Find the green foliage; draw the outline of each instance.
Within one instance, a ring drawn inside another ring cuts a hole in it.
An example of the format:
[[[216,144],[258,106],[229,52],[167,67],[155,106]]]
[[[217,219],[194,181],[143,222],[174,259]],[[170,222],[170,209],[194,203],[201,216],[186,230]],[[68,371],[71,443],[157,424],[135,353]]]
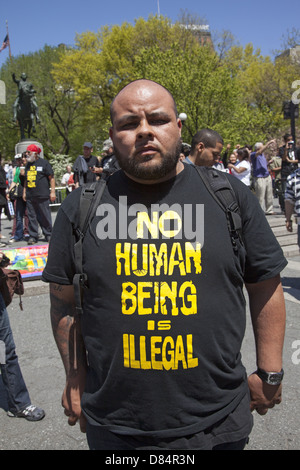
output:
[[[291,99],[293,82],[300,77],[300,66],[283,57],[273,62],[270,58],[264,56],[250,44],[245,47],[235,46],[232,39],[219,49],[219,55],[210,45],[202,46],[191,30],[181,27],[178,21],[174,26],[168,18],[151,16],[146,20],[139,17],[134,24],[124,23],[120,25],[104,26],[97,32],[88,31],[76,37],[75,48],[57,47],[47,47],[32,54],[18,56],[7,62],[0,68],[0,79],[5,81],[7,92],[7,105],[0,107],[0,130],[1,152],[4,157],[11,158],[14,153],[15,144],[19,141],[19,129],[12,121],[12,107],[16,96],[17,88],[11,76],[14,72],[18,78],[24,71],[36,90],[41,124],[37,125],[35,138],[43,144],[45,155],[53,159],[55,155],[68,155],[71,161],[81,152],[83,141],[92,141],[96,150],[101,152],[101,144],[108,136],[110,124],[110,104],[117,92],[130,81],[139,78],[147,78],[157,81],[169,89],[175,98],[179,112],[185,112],[188,116],[183,128],[183,140],[189,142],[197,129],[210,126],[220,132],[226,142],[246,144],[281,136],[289,127],[289,122],[283,120],[282,102]],[[57,158],[58,175],[64,159]]]
[[[56,183],[56,186],[60,186],[61,181],[63,176],[66,172],[66,168],[67,164],[72,166],[72,161],[70,157],[66,155],[56,154],[54,154],[50,152],[49,157],[49,161],[53,169]]]

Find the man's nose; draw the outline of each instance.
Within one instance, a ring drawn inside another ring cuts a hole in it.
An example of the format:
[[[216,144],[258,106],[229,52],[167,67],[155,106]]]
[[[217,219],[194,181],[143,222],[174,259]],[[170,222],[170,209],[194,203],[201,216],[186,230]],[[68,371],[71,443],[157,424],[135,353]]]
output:
[[[138,133],[138,137],[145,137],[145,136],[149,137],[153,136],[153,131],[152,127],[146,119],[141,121],[139,126]]]

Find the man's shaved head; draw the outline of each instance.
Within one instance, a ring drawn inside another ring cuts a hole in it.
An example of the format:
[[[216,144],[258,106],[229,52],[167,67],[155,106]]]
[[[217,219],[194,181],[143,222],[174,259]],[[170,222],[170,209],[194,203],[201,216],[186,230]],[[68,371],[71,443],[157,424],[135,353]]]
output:
[[[178,117],[178,115],[176,103],[174,98],[170,91],[162,85],[152,80],[146,79],[138,79],[136,80],[131,82],[123,87],[117,94],[113,100],[110,107],[110,116],[112,124],[113,124],[114,114],[114,104],[116,100],[119,96],[122,96],[122,93],[131,87],[136,87],[141,85],[145,82],[145,85],[151,85],[159,87],[167,92],[171,98],[173,102],[174,110],[176,117]]]

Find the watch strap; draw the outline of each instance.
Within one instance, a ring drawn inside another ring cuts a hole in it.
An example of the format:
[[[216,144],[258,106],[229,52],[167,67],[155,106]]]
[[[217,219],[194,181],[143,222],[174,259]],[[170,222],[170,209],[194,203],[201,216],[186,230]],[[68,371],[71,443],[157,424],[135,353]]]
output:
[[[263,381],[271,385],[278,385],[282,382],[284,374],[283,368],[280,372],[267,372],[262,369],[258,368],[256,372],[256,373],[261,379]]]

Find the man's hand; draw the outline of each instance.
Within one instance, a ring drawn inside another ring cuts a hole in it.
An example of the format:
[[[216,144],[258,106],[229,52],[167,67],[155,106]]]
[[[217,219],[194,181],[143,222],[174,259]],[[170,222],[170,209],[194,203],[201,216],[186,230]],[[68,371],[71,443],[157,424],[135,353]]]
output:
[[[250,407],[251,411],[255,410],[261,415],[265,415],[269,408],[273,408],[276,404],[280,404],[281,400],[282,384],[278,385],[270,385],[262,381],[259,376],[255,372],[248,377],[248,385],[250,390],[251,400]]]
[[[51,190],[50,193],[50,200],[53,204],[54,203],[56,199],[56,195],[55,190]]]
[[[286,227],[287,231],[292,232],[293,232],[293,227],[292,220],[286,220]]]
[[[86,419],[82,412],[81,407],[81,397],[83,392],[84,384],[85,380],[80,380],[79,375],[70,379],[67,378],[66,385],[62,397],[62,405],[65,410],[64,412],[67,417],[68,415],[68,424],[73,427],[79,419],[80,428],[81,432],[86,432]]]

